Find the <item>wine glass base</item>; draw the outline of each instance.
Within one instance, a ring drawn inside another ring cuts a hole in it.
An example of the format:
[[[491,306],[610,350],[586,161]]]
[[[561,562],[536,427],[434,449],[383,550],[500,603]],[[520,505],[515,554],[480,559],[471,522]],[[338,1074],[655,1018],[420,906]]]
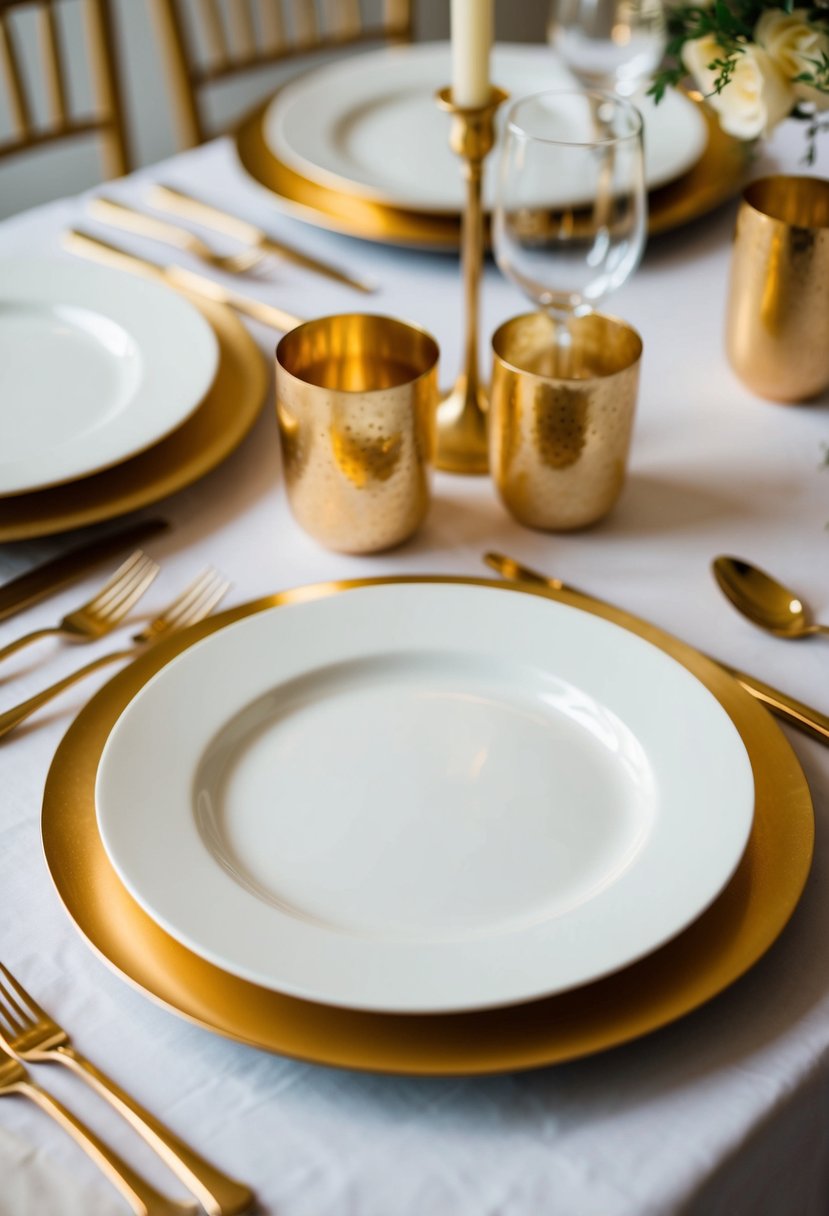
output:
[[[437,409],[437,439],[435,465],[439,470],[465,475],[486,475],[489,471],[487,421],[488,397],[484,390],[478,386],[469,386],[465,376],[461,376],[452,389],[443,395]]]

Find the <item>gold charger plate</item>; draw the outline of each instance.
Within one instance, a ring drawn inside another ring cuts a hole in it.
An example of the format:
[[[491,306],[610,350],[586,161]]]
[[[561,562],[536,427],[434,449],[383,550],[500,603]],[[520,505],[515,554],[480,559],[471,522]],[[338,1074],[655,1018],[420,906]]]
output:
[[[201,311],[216,332],[219,345],[219,360],[215,380],[202,402],[186,422],[166,438],[140,454],[102,472],[60,486],[0,499],[0,543],[28,539],[74,529],[125,514],[160,500],[194,482],[219,464],[239,445],[253,425],[264,402],[268,381],[266,360],[233,310],[190,293],[183,293]]]
[[[638,963],[600,981],[562,995],[515,1007],[468,1014],[419,1016],[360,1013],[311,1003],[267,990],[223,972],[170,938],[131,898],[111,867],[97,830],[94,790],[100,756],[112,727],[129,702],[160,668],[195,642],[256,611],[373,584],[416,582],[464,583],[541,596],[578,604],[565,595],[526,585],[478,578],[415,577],[364,579],[299,588],[226,611],[158,645],[115,677],[81,712],[60,744],[46,781],[42,817],[42,834],[47,867],[69,915],[93,948],[118,973],[165,1006],[204,1027],[255,1046],[313,1062],[372,1071],[429,1075],[484,1074],[563,1062],[618,1045],[672,1022],[725,989],[755,963],[777,938],[795,908],[809,872],[815,831],[809,788],[794,753],[770,716],[720,669],[694,651],[651,627],[631,627],[624,613],[604,607],[596,612],[643,636],[682,663],[717,697],[739,730],[751,759],[757,792],[754,825],[747,849],[734,877],[714,905],[678,938]]]
[[[264,116],[272,97],[241,123],[235,134],[237,153],[243,167],[253,179],[279,197],[293,214],[311,224],[372,241],[434,249],[458,249],[460,241],[460,218],[456,214],[419,212],[386,205],[310,181],[280,160],[265,141]],[[649,193],[649,236],[669,231],[706,214],[738,193],[744,183],[748,161],[746,145],[723,132],[715,115],[703,105],[703,113],[708,129],[708,141],[705,152],[693,168],[672,182]]]

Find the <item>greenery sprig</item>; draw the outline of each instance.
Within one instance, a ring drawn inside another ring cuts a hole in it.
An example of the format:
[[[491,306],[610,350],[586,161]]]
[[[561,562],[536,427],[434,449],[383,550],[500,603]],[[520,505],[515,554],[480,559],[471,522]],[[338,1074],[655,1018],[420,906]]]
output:
[[[817,55],[809,56],[787,46],[788,58],[778,55],[775,68],[783,88],[790,89],[791,96],[790,115],[807,123],[807,161],[814,161],[817,137],[829,129],[829,113],[824,117],[821,110],[829,108],[829,0],[817,5],[795,7],[795,0],[714,0],[710,4],[702,0],[697,3],[680,2],[667,8],[667,43],[663,62],[648,91],[659,103],[667,90],[682,83],[690,74],[683,55],[688,45],[705,38],[707,48],[713,45],[712,58],[704,65],[707,69],[705,95],[721,111],[726,108],[725,99],[717,101],[732,82],[741,64],[741,58],[758,46],[757,29],[763,15],[775,11],[793,18],[798,30],[814,35],[819,48]],[[790,64],[793,59],[800,70],[792,74]],[[826,94],[826,106],[820,102],[819,94]]]

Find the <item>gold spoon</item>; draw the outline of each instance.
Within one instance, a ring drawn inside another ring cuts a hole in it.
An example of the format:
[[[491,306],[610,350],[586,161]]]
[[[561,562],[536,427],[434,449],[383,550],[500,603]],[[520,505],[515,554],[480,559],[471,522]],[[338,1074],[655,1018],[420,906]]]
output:
[[[721,589],[737,610],[755,625],[779,637],[796,639],[817,634],[829,634],[829,626],[812,622],[806,607],[796,594],[761,569],[739,558],[719,555],[712,563],[713,572]]]

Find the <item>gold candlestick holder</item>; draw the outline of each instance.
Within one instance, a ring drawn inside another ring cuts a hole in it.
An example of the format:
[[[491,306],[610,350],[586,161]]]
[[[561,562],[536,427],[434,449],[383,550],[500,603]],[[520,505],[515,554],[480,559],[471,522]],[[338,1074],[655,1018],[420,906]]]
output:
[[[454,385],[441,399],[437,413],[437,431],[436,466],[441,470],[464,474],[484,474],[488,472],[487,393],[480,381],[478,354],[478,322],[480,281],[483,258],[483,213],[481,191],[483,162],[495,142],[494,116],[498,108],[509,96],[502,89],[492,88],[488,102],[481,107],[465,108],[454,105],[451,88],[447,87],[435,94],[438,105],[452,116],[450,131],[450,148],[462,161],[467,193],[462,220],[461,262],[464,291],[466,330],[463,368]]]

